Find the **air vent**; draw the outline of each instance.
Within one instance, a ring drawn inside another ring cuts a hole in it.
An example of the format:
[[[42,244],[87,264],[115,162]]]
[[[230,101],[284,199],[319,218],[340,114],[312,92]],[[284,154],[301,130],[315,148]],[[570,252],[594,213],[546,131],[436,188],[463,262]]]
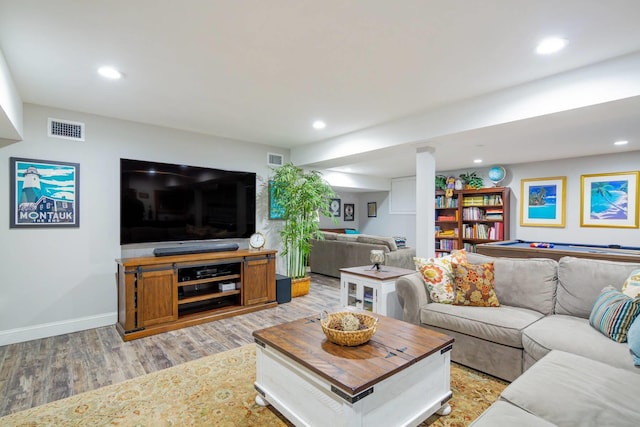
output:
[[[53,137],[73,140],[78,141],[84,141],[84,123],[75,122],[57,119],[49,118],[48,121],[48,136]]]
[[[271,153],[268,153],[268,165],[273,166],[282,166],[283,164],[283,155]]]

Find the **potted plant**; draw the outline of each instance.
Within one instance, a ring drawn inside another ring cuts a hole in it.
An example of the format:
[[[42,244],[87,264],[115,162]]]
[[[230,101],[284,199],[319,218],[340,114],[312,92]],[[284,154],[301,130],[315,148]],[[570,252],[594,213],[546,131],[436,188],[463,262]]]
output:
[[[307,267],[312,238],[323,238],[319,232],[319,213],[330,216],[330,199],[335,198],[335,193],[318,171],[305,171],[290,162],[276,169],[271,181],[274,199],[282,211],[284,223],[280,232],[283,248],[282,255],[286,260],[286,273],[292,280],[292,296],[306,295],[309,289],[310,279],[307,275]]]
[[[465,188],[474,189],[478,189],[483,188],[484,185],[482,177],[478,176],[476,171],[460,174],[460,179],[465,183]]]

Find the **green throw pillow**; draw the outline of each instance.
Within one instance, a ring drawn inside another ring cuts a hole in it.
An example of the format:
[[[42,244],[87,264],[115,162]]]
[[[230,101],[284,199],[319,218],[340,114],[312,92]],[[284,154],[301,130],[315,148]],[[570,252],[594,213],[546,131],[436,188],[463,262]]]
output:
[[[617,342],[627,342],[627,335],[630,327],[633,322],[640,313],[640,299],[631,298],[612,287],[605,287],[594,303],[589,319],[590,324],[596,329],[608,337]]]

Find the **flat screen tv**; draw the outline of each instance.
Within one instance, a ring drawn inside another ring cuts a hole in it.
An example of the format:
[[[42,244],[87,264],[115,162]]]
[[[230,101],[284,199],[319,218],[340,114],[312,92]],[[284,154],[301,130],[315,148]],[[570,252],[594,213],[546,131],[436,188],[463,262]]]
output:
[[[120,215],[121,226],[120,239],[121,245],[140,243],[169,242],[237,238],[247,238],[255,232],[256,174],[249,172],[232,171],[200,167],[136,160],[120,159]]]

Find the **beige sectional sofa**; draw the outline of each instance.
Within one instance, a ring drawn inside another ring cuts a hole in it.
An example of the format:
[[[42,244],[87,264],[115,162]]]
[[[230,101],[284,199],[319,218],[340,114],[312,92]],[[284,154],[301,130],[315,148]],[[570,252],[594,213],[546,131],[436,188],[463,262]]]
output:
[[[392,237],[388,237],[363,234],[344,234],[343,233],[323,232],[324,239],[311,239],[312,246],[309,259],[310,272],[317,273],[334,277],[340,277],[339,269],[367,265],[371,264],[370,257],[371,250],[382,250],[385,254],[385,265],[411,269],[415,269],[413,260],[415,253],[415,248],[398,248],[395,241]]]
[[[635,366],[627,344],[613,341],[592,327],[588,319],[593,306],[603,287],[613,286],[619,290],[631,272],[640,268],[640,264],[565,257],[558,261],[539,258],[524,259],[508,258],[495,258],[477,254],[468,254],[468,262],[475,264],[494,262],[494,287],[501,307],[471,307],[431,303],[419,272],[397,279],[396,286],[405,320],[455,337],[452,360],[514,383],[503,392],[501,399],[476,421],[475,426],[529,425],[536,426],[565,425],[640,425],[640,412],[627,401],[618,399],[623,395],[632,400],[636,398],[640,389],[640,368]]]

